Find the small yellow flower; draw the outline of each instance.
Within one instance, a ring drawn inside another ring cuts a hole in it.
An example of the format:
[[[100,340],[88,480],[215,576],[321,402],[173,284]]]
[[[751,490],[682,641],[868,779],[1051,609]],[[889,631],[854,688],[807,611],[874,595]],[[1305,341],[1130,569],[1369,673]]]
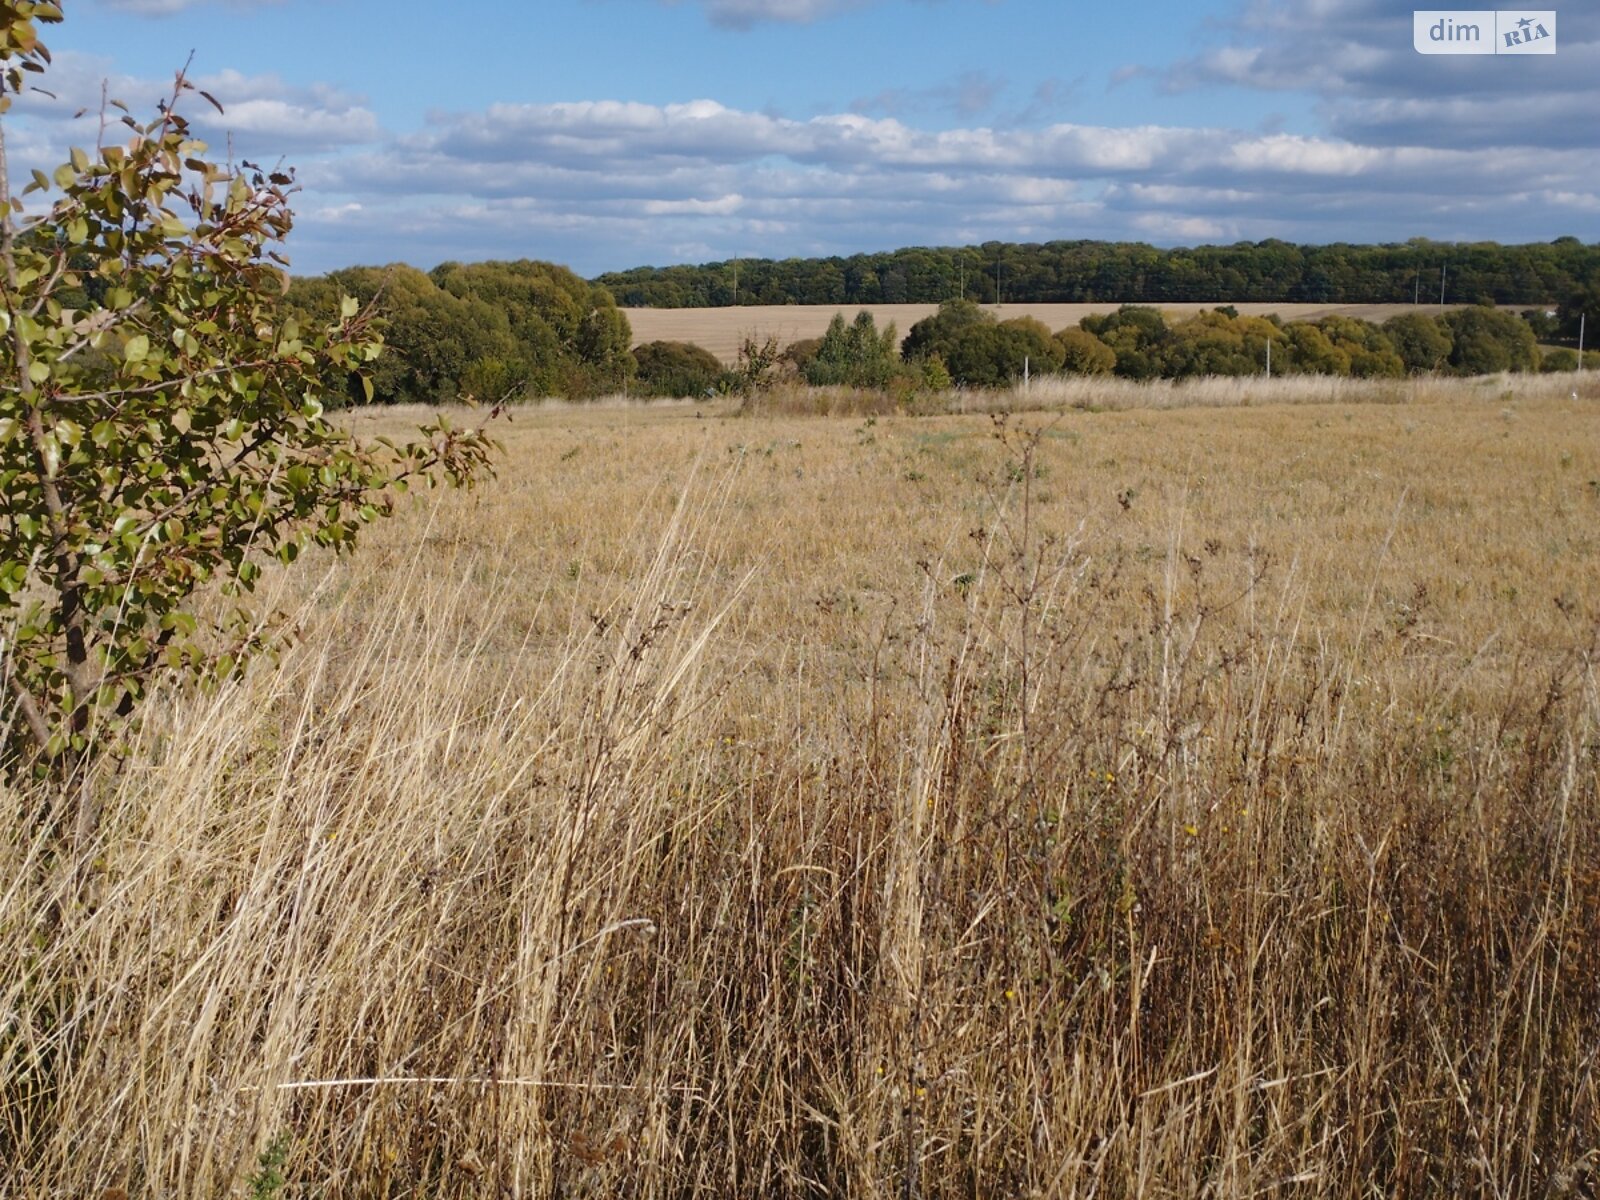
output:
[[[1183,827],[1185,833],[1191,837],[1197,837],[1199,832],[1197,826],[1193,824],[1186,824]]]

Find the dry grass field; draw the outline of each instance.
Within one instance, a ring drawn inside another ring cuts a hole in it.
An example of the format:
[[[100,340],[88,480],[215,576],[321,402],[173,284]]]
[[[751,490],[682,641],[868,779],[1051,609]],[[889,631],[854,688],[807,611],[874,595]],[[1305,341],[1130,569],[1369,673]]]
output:
[[[843,312],[849,318],[862,308],[872,312],[880,328],[892,321],[902,340],[914,323],[938,311],[934,304],[840,305],[751,306],[689,309],[631,308],[624,310],[633,331],[635,345],[657,340],[694,342],[731,365],[743,336],[776,337],[782,346],[804,338],[821,337],[835,313]],[[1403,312],[1418,311],[1415,305],[1400,304],[1340,305],[1240,303],[1233,306],[1243,315],[1281,315],[1284,319],[1315,320],[1328,315],[1344,315],[1379,322]],[[1074,326],[1086,315],[1115,311],[1117,304],[1005,304],[988,308],[1001,320],[1027,316],[1039,319],[1053,331]],[[1178,319],[1228,302],[1160,306],[1170,319]],[[1435,306],[1423,305],[1420,311],[1437,312]]]
[[[515,412],[496,482],[476,492],[419,495],[352,559],[296,569],[272,584],[297,636],[279,663],[216,695],[161,698],[126,759],[97,778],[107,812],[85,902],[26,832],[37,796],[8,793],[0,877],[0,1195],[22,1197],[1142,1197],[1593,1196],[1600,1185],[1600,385],[1458,381],[1373,403],[1274,403],[1266,392],[1228,407],[1143,407],[1108,392],[1104,411],[818,416],[680,406],[552,406]],[[364,430],[416,416],[360,415]]]

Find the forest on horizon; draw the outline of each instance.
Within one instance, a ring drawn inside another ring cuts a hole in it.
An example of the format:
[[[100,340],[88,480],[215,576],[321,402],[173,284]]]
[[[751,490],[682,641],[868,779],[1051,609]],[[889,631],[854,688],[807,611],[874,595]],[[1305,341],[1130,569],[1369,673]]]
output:
[[[1600,244],[1565,235],[1550,242],[1521,244],[1437,242],[1418,238],[1404,243],[1297,245],[1278,240],[1164,249],[1143,243],[1066,240],[1037,243],[988,242],[970,247],[917,247],[839,257],[731,260],[690,265],[648,266],[601,274],[592,281],[608,290],[620,307],[686,308],[743,305],[856,305],[939,302],[958,297],[985,303],[1087,303],[1240,302],[1357,304],[1439,299],[1441,284],[1448,303],[1515,305],[1557,304],[1600,278]]]

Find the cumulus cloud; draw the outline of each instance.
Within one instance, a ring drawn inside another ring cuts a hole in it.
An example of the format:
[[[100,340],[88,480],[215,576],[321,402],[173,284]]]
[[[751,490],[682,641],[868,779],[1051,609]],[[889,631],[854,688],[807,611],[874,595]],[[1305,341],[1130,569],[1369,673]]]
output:
[[[294,86],[271,74],[249,76],[233,70],[191,76],[190,83],[214,97],[224,108],[220,113],[193,91],[184,96],[182,109],[198,135],[220,146],[231,138],[236,153],[248,156],[306,155],[371,142],[381,135],[379,121],[361,98],[326,85]],[[65,50],[56,55],[51,72],[51,94],[28,94],[19,112],[33,123],[57,127],[53,136],[60,149],[97,137],[102,91],[127,105],[137,119],[147,119],[173,95],[173,81],[128,76],[114,72],[106,60]],[[119,112],[108,112],[111,136],[117,136]]]
[[[1310,92],[1318,96],[1320,117],[1331,135],[1370,143],[1488,148],[1509,143],[1567,148],[1593,143],[1593,114],[1600,105],[1600,10],[1571,8],[1560,11],[1558,54],[1538,57],[1420,56],[1413,49],[1412,11],[1374,0],[1249,0],[1220,28],[1221,42],[1162,69],[1130,68],[1124,79],[1140,72],[1157,75],[1170,93],[1220,85],[1268,91]]]
[[[439,244],[445,257],[531,255],[557,258],[589,271],[673,257],[834,253],[907,244],[949,244],[1000,238],[1107,237],[1189,243],[1275,236],[1298,240],[1437,238],[1532,240],[1593,230],[1596,209],[1588,151],[1512,145],[1492,155],[1462,147],[1368,144],[1338,137],[1184,126],[1119,127],[1058,123],[1034,129],[977,125],[925,130],[909,120],[847,112],[796,119],[698,100],[662,105],[610,101],[494,106],[475,112],[435,112],[423,130],[323,160],[302,177],[310,189],[359,200],[365,220],[414,257]],[[319,232],[345,257],[360,251],[355,221]]]
[[[912,244],[961,244],[990,239],[1132,238],[1169,243],[1283,237],[1292,240],[1545,239],[1569,232],[1592,238],[1600,231],[1600,190],[1594,185],[1592,144],[1523,137],[1494,147],[1394,133],[1433,118],[1428,94],[1370,98],[1360,109],[1366,125],[1322,134],[1209,126],[1017,122],[984,112],[945,128],[919,120],[915,105],[866,104],[802,119],[700,99],[664,104],[598,99],[433,112],[415,131],[386,132],[361,97],[322,85],[292,85],[275,76],[223,71],[196,80],[227,106],[221,117],[201,101],[188,108],[201,133],[215,143],[230,133],[236,154],[272,162],[281,154],[299,168],[301,217],[290,247],[301,270],[323,270],[357,261],[538,257],[567,262],[585,273],[667,259],[828,254]],[[13,168],[50,165],[68,141],[93,142],[104,63],[62,53],[52,80],[61,98],[30,97],[11,141]],[[113,76],[110,93],[149,113],[171,83]],[[1515,116],[1534,113],[1513,95],[1499,101]],[[70,112],[81,105],[92,114],[75,125]],[[1471,106],[1484,98],[1462,94],[1451,102]]]

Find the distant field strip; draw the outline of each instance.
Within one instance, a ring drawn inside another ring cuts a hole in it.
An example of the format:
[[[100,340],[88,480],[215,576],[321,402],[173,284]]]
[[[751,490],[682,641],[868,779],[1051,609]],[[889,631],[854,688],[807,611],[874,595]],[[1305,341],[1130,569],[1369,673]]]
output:
[[[935,304],[889,304],[885,305],[814,305],[733,307],[686,309],[634,308],[624,309],[633,331],[635,345],[658,340],[694,342],[732,364],[744,335],[776,336],[781,344],[822,335],[836,312],[850,317],[865,307],[880,326],[892,321],[902,340],[913,324],[938,310]],[[1314,320],[1335,314],[1379,322],[1408,311],[1438,312],[1438,306],[1395,304],[1341,305],[1244,303],[1233,305],[1243,315],[1279,315],[1286,319]],[[1007,304],[985,307],[1002,321],[1025,316],[1037,318],[1054,331],[1077,324],[1084,316],[1115,311],[1118,303],[1097,304]],[[1160,305],[1169,318],[1183,318],[1228,302]]]

